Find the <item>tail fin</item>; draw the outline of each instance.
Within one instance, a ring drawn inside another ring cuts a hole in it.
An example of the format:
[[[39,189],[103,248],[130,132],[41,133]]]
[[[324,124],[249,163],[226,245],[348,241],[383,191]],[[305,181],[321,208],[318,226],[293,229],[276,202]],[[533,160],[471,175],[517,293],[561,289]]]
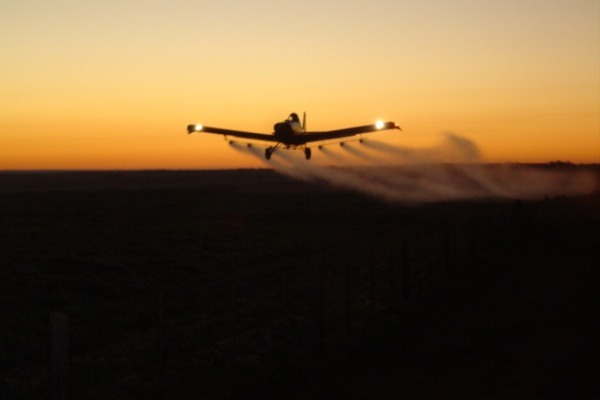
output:
[[[306,131],[306,112],[303,113],[303,117],[302,128],[305,133]]]

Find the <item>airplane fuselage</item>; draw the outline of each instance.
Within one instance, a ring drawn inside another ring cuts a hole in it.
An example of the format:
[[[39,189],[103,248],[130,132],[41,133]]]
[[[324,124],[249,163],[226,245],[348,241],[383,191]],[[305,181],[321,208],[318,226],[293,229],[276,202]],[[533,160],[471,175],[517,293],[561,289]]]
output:
[[[274,124],[274,135],[277,140],[283,144],[287,146],[296,146],[306,144],[306,136],[304,131],[302,127],[299,122],[293,121],[285,121]]]

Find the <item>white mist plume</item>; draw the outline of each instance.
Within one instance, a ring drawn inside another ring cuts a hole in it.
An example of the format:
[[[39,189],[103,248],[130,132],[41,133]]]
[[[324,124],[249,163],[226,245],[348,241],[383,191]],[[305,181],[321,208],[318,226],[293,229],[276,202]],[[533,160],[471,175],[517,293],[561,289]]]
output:
[[[285,156],[285,150],[275,152],[269,161],[265,159],[264,149],[259,148],[251,145],[250,146],[233,141],[229,141],[231,147],[243,154],[249,154],[255,157],[261,161],[266,165],[274,169],[283,175],[287,175],[293,178],[304,180],[313,180],[311,177],[294,167],[290,161],[290,158]],[[284,155],[283,157],[275,157],[275,154],[280,155],[280,153]]]
[[[435,163],[447,162],[448,163],[469,163],[480,162],[481,158],[480,152],[476,144],[468,139],[464,138],[452,133],[447,132],[443,134],[443,140],[438,144],[428,148],[413,148],[391,145],[387,143],[369,139],[362,142],[366,147],[398,157],[400,161],[412,164]]]
[[[351,143],[347,143],[341,148],[345,153],[352,155],[363,162],[372,165],[377,165],[381,163],[380,159],[374,154],[368,153],[359,148],[354,146],[362,146],[359,144]]]
[[[280,173],[298,179],[309,181],[323,181],[336,186],[348,188],[369,194],[388,201],[396,201],[412,203],[484,198],[537,199],[547,196],[587,194],[595,189],[596,178],[592,173],[542,170],[538,168],[515,165],[482,165],[479,148],[472,140],[447,132],[438,144],[427,148],[413,148],[393,145],[369,139],[351,146],[347,144],[342,148],[324,148],[317,152],[340,167],[325,167],[304,159],[300,152],[278,150],[269,161],[265,161],[262,149],[235,144],[231,144],[236,150],[252,154]],[[393,156],[396,166],[382,166],[373,151]],[[359,167],[347,167],[357,158],[368,165]]]

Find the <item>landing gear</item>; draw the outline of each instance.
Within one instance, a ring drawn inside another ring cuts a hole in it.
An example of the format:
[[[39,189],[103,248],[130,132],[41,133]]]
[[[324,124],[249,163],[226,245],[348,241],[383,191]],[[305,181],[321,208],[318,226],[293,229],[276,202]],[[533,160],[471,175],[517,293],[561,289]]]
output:
[[[311,149],[306,147],[304,151],[306,160],[310,160],[311,156]]]
[[[277,145],[273,147],[273,146],[265,148],[265,156],[266,160],[270,160],[274,152],[279,148],[280,144],[277,144]],[[304,148],[304,153],[306,160],[310,160],[312,153],[311,149],[309,148]],[[289,149],[290,147],[291,146],[287,146],[284,148]],[[292,148],[296,148],[298,147],[294,147]]]

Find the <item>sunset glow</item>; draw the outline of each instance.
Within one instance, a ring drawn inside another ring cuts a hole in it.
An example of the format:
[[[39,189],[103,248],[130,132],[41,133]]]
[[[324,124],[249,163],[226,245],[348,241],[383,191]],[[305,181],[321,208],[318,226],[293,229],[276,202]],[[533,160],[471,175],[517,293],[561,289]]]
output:
[[[253,1],[118,1],[92,2],[11,0],[4,2],[0,16],[0,170],[29,169],[158,169],[264,167],[264,162],[234,150],[220,137],[186,132],[186,125],[200,122],[210,126],[265,133],[292,112],[307,112],[309,130],[327,130],[368,124],[380,118],[398,123],[404,132],[378,132],[382,139],[408,146],[428,146],[445,131],[463,135],[478,144],[487,162],[543,162],[559,160],[581,163],[600,163],[600,4],[597,0],[519,1],[380,1],[376,3],[361,0]]]

